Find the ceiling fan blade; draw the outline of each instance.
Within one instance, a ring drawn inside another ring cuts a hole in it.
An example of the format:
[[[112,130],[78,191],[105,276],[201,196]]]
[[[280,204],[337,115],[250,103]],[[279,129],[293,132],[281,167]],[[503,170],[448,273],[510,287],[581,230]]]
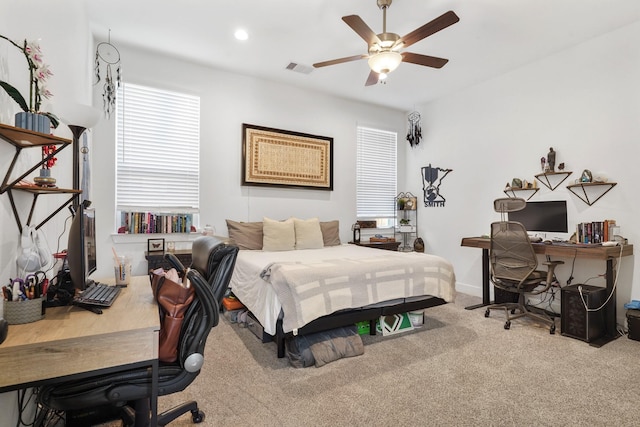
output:
[[[376,34],[359,16],[355,15],[343,16],[342,20],[348,25],[363,39],[367,42],[368,46],[372,45],[374,43],[382,43]]]
[[[448,61],[448,59],[430,56],[408,52],[402,52],[403,62],[413,63],[414,64],[426,66],[434,68],[442,68]]]
[[[429,22],[403,37],[396,42],[396,46],[402,44],[402,47],[405,48],[459,21],[459,17],[452,11],[449,11]]]
[[[316,63],[313,64],[313,67],[318,68],[342,63],[349,62],[366,58],[368,58],[368,55],[364,54],[360,54],[362,55],[356,55],[332,60]]]
[[[365,86],[369,86],[377,84],[379,80],[379,74],[373,71],[371,71],[366,81]]]

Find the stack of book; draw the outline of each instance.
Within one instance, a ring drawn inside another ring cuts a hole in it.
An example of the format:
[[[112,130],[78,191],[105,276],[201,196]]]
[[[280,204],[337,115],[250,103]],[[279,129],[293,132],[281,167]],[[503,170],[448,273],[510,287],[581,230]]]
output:
[[[139,234],[150,233],[188,233],[192,230],[193,214],[160,214],[149,212],[121,212],[121,219],[119,233]]]
[[[577,224],[576,237],[577,235],[577,243],[596,244],[612,240],[613,236],[612,228],[616,225],[615,220],[603,220],[605,221],[586,222]]]

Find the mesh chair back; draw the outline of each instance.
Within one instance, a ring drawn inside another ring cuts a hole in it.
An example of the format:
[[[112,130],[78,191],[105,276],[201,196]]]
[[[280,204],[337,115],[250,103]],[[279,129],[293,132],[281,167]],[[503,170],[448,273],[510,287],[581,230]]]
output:
[[[491,270],[493,278],[499,281],[504,281],[514,283],[523,283],[537,267],[538,263],[537,258],[525,228],[521,223],[512,221],[500,221],[491,224],[491,238],[490,261]]]

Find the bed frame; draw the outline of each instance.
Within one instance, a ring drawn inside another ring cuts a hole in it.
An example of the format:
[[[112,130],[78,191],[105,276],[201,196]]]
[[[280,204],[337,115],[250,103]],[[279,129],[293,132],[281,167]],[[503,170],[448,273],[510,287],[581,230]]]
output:
[[[365,307],[357,309],[348,310],[344,310],[321,317],[307,324],[298,330],[298,335],[305,335],[351,325],[363,321],[370,321],[370,335],[376,335],[375,322],[382,316],[399,314],[417,310],[424,309],[446,304],[446,300],[436,297],[429,297],[424,299],[418,300],[405,301],[401,303],[385,306]],[[282,359],[285,355],[285,340],[294,336],[292,332],[284,333],[282,326],[282,319],[279,318],[276,325],[276,336],[274,337],[277,347],[277,357]]]

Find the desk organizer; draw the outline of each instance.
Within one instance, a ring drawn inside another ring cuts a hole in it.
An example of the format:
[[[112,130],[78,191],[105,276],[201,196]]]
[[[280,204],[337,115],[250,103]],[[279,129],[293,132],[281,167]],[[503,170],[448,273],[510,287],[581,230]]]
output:
[[[19,301],[4,301],[4,317],[8,324],[22,324],[34,322],[40,320],[44,317],[44,313],[43,298],[36,298],[38,299]]]

